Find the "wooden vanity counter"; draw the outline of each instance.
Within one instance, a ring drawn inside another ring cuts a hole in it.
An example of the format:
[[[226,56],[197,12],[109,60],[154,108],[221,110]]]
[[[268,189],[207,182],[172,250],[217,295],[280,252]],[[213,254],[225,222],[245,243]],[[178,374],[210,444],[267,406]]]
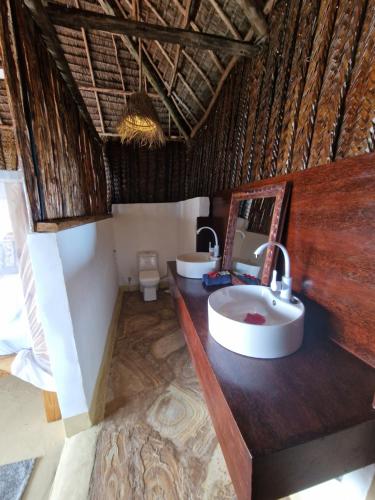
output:
[[[218,286],[207,291],[199,280],[183,278],[177,275],[175,262],[168,262],[170,287],[194,366],[203,389],[207,405],[239,500],[248,499],[276,499],[345,473],[375,462],[375,412],[373,405],[375,386],[375,370],[328,339],[327,320],[317,306],[303,299],[306,307],[305,333],[303,346],[299,351],[285,358],[266,360],[245,357],[225,349],[210,336],[208,330],[207,299]]]

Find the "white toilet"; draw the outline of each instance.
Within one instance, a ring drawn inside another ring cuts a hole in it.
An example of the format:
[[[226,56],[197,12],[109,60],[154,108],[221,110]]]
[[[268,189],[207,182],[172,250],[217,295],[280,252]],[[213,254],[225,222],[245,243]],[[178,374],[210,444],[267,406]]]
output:
[[[145,302],[152,301],[157,299],[157,289],[160,281],[160,277],[158,269],[158,260],[157,253],[152,251],[145,251],[143,252],[139,252],[138,256],[139,272],[139,277],[140,289],[143,294],[144,300]]]

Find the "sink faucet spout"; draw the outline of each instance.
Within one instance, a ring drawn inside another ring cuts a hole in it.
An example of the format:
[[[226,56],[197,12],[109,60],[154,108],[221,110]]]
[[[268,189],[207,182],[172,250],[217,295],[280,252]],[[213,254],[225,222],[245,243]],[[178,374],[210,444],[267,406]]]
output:
[[[255,256],[257,257],[262,254],[264,250],[270,246],[276,246],[281,249],[284,257],[285,265],[285,272],[282,278],[282,288],[280,293],[280,297],[290,301],[292,296],[292,279],[290,275],[290,258],[287,250],[285,246],[279,243],[275,242],[266,242],[258,247],[254,252]]]
[[[218,238],[216,232],[212,228],[207,226],[203,226],[196,231],[197,235],[204,229],[207,229],[211,231],[214,235],[215,240],[214,253],[213,257],[218,258],[219,256],[219,247]],[[211,245],[209,249],[210,251],[211,247]]]

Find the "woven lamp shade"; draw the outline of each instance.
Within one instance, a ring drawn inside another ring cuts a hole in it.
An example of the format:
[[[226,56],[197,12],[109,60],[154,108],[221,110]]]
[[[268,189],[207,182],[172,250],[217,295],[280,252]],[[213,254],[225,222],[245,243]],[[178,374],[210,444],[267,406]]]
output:
[[[149,96],[143,92],[138,92],[133,94],[128,98],[127,107],[124,116],[119,125],[117,130],[123,143],[135,142],[139,145],[143,146],[147,145],[150,147],[165,144],[165,137],[155,109]]]

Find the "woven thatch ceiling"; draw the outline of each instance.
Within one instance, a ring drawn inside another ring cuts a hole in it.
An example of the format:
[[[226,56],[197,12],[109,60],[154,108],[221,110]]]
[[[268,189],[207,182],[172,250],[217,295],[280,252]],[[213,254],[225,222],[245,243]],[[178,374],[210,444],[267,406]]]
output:
[[[157,76],[169,102],[176,112],[177,120],[172,116],[165,103],[146,78],[144,70],[141,86],[146,88],[154,104],[167,137],[181,137],[181,125],[190,136],[199,127],[235,61],[237,57],[220,50],[211,51],[153,40],[142,39],[142,62],[150,67]],[[127,48],[125,36],[91,29],[72,29],[55,23],[57,34],[74,78],[80,90],[98,133],[103,136],[114,136],[126,101],[126,94],[139,90],[141,73],[137,61]],[[254,4],[254,0],[171,0],[103,0],[54,0],[48,4],[56,4],[107,15],[110,7],[117,17],[126,18],[161,26],[182,28],[200,32],[220,35],[233,40],[245,40],[252,44],[259,44],[259,36],[242,9],[243,1]],[[275,1],[259,2],[258,11],[267,17]],[[133,37],[133,45],[138,48],[138,41]]]
[[[153,39],[141,38],[142,52],[142,73],[139,64],[139,39],[104,30],[100,31],[79,25],[73,29],[54,19],[55,30],[72,74],[98,133],[103,137],[116,137],[116,130],[126,103],[127,95],[142,88],[147,90],[156,109],[167,138],[192,137],[205,120],[226,78],[239,56],[220,47],[214,50],[204,50],[199,47],[189,45],[163,42]],[[266,36],[261,36],[257,15],[267,30],[267,18],[277,0],[51,0],[42,3],[51,21],[55,12],[64,8],[80,9],[86,16],[88,12],[122,20],[128,19],[169,28],[177,28],[220,36],[236,41],[246,42],[247,47],[257,47],[266,40]],[[12,124],[4,81],[0,79],[0,127],[3,133]],[[26,5],[34,4],[35,0],[25,0]],[[69,19],[78,17],[69,10]],[[155,78],[159,86],[155,87]],[[252,19],[254,11],[256,20]],[[154,78],[149,77],[150,71]]]

